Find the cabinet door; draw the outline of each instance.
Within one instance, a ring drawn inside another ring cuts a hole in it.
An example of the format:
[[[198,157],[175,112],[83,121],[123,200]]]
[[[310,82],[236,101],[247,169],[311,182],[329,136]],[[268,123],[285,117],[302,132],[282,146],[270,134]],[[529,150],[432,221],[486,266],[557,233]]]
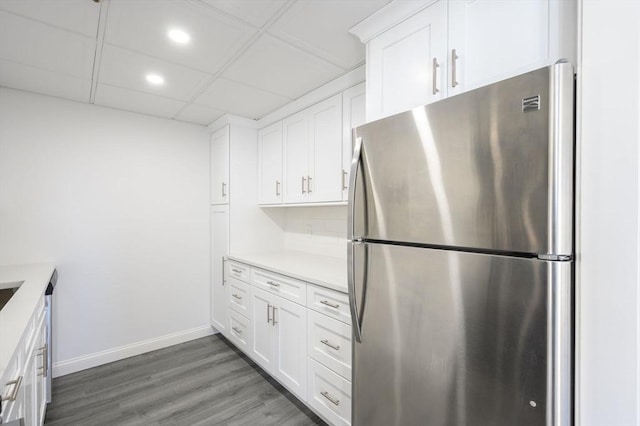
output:
[[[228,205],[219,205],[211,208],[211,298],[211,324],[226,337],[228,324],[227,317],[227,304],[226,289],[224,277],[224,263],[223,259],[228,253],[229,231],[228,227],[229,221],[229,212]]]
[[[274,357],[274,353],[272,337],[274,326],[271,320],[273,313],[273,296],[260,289],[253,288],[251,297],[252,301],[251,305],[253,326],[252,341],[250,348],[250,352],[252,359],[262,367],[267,372],[273,372]]]
[[[439,100],[446,96],[447,38],[446,28],[447,12],[446,1],[440,0],[371,40],[368,45],[367,84],[367,122]]]
[[[362,83],[343,92],[343,117],[342,124],[343,128],[342,145],[342,200],[348,200],[348,188],[349,176],[353,152],[352,129],[366,123],[365,114],[365,83]]]
[[[283,203],[298,203],[307,201],[309,169],[309,114],[308,110],[304,110],[287,118],[282,122],[283,130],[283,151],[284,171],[283,176],[284,180],[283,199]]]
[[[309,109],[309,133],[311,152],[307,185],[309,202],[321,202],[342,201],[342,94],[338,94],[314,106]]]
[[[211,136],[211,204],[224,204],[229,203],[229,126],[225,126]]]
[[[46,327],[45,316],[43,315],[35,342],[35,359],[34,366],[36,370],[34,397],[34,404],[36,425],[40,425],[44,424],[44,420],[46,407],[46,382],[45,377],[52,374],[51,366],[47,365],[46,338]]]
[[[306,351],[307,341],[306,323],[307,311],[305,307],[281,298],[277,296],[273,296],[276,304],[276,308],[273,315],[273,321],[276,327],[276,331],[274,339],[275,349],[275,358],[276,362],[273,373],[278,380],[303,401],[306,401],[306,369],[307,355]]]
[[[550,0],[520,0],[516,1],[500,0],[457,0],[449,2],[449,59],[451,66],[448,78],[448,89],[450,94],[454,94],[498,81],[549,64],[549,8]]]
[[[278,122],[270,126],[260,130],[258,133],[258,160],[259,192],[259,204],[281,204],[282,198],[282,122]]]

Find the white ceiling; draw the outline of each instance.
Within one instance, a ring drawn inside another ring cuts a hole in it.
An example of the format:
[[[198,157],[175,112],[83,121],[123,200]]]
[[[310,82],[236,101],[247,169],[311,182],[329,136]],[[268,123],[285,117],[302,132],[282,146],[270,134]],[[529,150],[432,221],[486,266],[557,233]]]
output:
[[[226,113],[257,119],[364,63],[364,46],[348,30],[391,0],[103,0],[98,3],[92,0],[0,0],[0,85],[63,98],[201,124],[209,124]],[[180,45],[170,40],[166,33],[175,28],[186,31],[192,38],[188,44]],[[151,86],[145,79],[147,73],[157,73],[165,79],[164,85]]]

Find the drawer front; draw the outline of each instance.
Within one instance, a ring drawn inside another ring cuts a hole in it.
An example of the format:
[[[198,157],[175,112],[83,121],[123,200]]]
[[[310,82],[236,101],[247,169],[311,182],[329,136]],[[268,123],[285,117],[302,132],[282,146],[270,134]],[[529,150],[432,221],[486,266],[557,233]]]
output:
[[[351,325],[351,319],[349,307],[349,299],[347,294],[311,285],[308,285],[307,292],[308,290],[307,304],[308,308],[312,309],[319,312],[350,325]]]
[[[346,426],[351,424],[351,382],[338,375],[311,358],[308,358],[308,382],[307,403],[330,421],[334,425]]]
[[[228,338],[237,348],[248,354],[250,353],[251,331],[250,320],[242,315],[232,310],[229,310],[228,321],[229,321]]]
[[[228,260],[224,263],[226,263],[226,271],[228,277],[232,277],[245,282],[250,283],[251,269],[249,266],[234,261]]]
[[[307,353],[317,361],[323,364],[346,379],[351,381],[352,343],[352,330],[350,326],[326,316],[310,310],[308,311],[307,348]]]
[[[227,306],[233,309],[237,312],[243,315],[249,319],[251,319],[252,310],[250,306],[251,300],[251,287],[250,285],[235,278],[229,277],[226,283],[228,287],[227,298]]]
[[[253,269],[253,274],[252,281],[253,285],[270,293],[275,294],[286,299],[302,305],[306,305],[306,298],[307,286],[305,282],[301,281],[281,275],[257,269]]]

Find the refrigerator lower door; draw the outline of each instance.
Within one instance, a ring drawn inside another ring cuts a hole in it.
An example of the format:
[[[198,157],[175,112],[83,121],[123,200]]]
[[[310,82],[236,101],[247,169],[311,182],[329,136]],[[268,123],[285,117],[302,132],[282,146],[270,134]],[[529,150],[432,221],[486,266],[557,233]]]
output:
[[[355,249],[355,261],[366,253],[368,269],[356,268],[355,281],[363,281],[352,296],[360,310],[356,319],[361,327],[361,342],[353,342],[353,424],[357,426],[423,425],[438,426],[490,425],[494,426],[569,425],[571,421],[570,383],[571,375],[571,263],[381,244],[363,243]]]

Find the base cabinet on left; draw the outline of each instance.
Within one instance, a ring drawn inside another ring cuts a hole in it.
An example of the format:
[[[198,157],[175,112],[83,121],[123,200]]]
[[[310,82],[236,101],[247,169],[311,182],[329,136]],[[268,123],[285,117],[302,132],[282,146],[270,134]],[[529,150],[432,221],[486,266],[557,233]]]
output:
[[[2,421],[6,423],[14,420],[23,419],[25,426],[39,426],[44,424],[46,405],[45,388],[46,384],[44,378],[51,373],[50,368],[47,364],[47,358],[45,338],[45,325],[44,304],[42,308],[38,308],[32,318],[21,342],[4,372],[2,378],[4,386],[2,393]]]

